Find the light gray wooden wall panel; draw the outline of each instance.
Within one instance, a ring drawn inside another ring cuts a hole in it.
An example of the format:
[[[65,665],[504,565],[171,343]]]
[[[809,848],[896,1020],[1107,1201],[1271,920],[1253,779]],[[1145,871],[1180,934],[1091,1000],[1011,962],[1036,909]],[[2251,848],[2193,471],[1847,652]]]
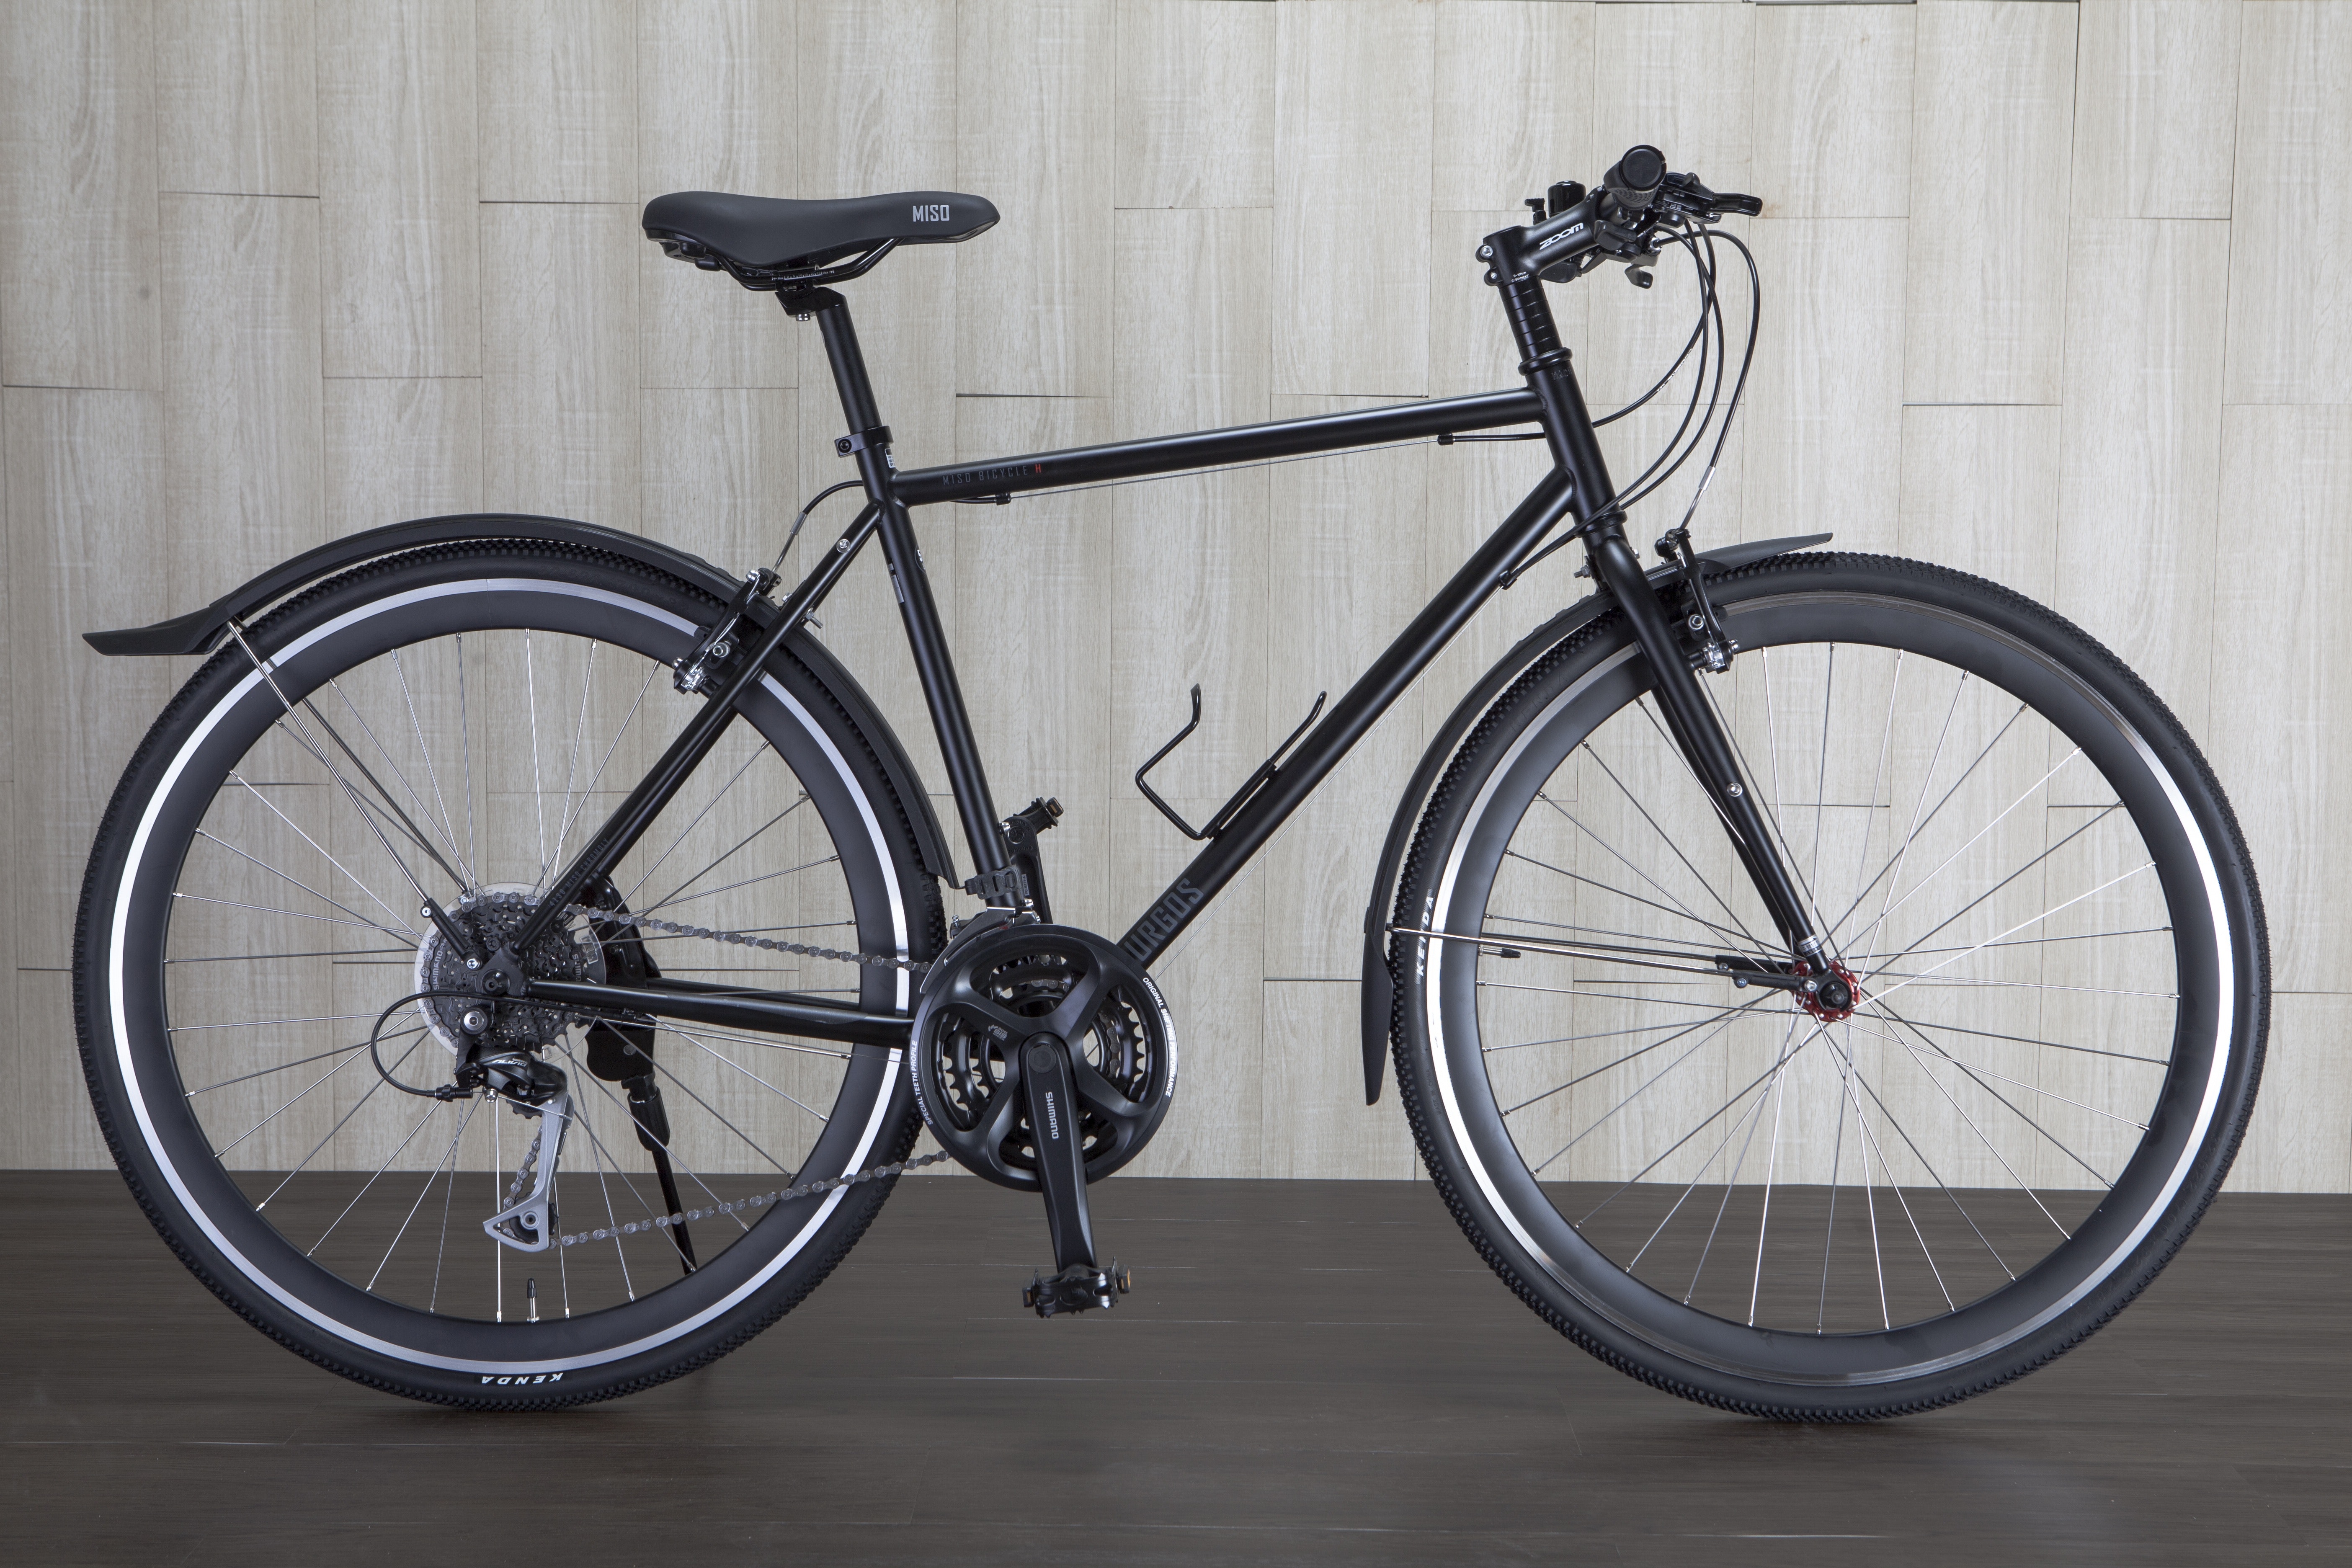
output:
[[[1427,388],[1426,326],[1433,7],[1391,0],[1305,0],[1277,7],[1274,245],[1274,391],[1286,395],[1360,395],[1389,398],[1421,395]]]
[[[1114,578],[1111,492],[1097,490],[1026,500],[1010,508],[960,508],[952,584],[932,572],[935,592],[956,599],[964,650],[999,647],[999,656],[967,652],[958,668],[1001,816],[1044,795],[1062,799],[1066,813],[1050,835],[1051,897],[1056,920],[1099,929],[1109,924],[1109,737],[1114,607],[1103,586]],[[964,397],[958,404],[960,458],[1095,444],[1110,437],[1108,399]]]
[[[161,199],[166,505],[173,577],[184,592],[212,598],[283,558],[325,542],[322,518],[318,203],[299,198],[166,194]]]
[[[847,289],[902,466],[1512,385],[1517,357],[1472,251],[1550,178],[1590,179],[1636,140],[1720,187],[1759,192],[1766,330],[1748,403],[1696,528],[1703,542],[1813,530],[1979,572],[2058,605],[2118,647],[2195,722],[2214,671],[2264,669],[2266,722],[2200,732],[2245,820],[2271,901],[2282,986],[2269,1089],[2235,1181],[2335,1191],[2352,1184],[2352,1067],[2338,1038],[2352,946],[2338,904],[2336,603],[2352,577],[2337,527],[2352,496],[2343,216],[2321,197],[2351,136],[2352,6],[2291,3],[1901,6],[1137,0],[695,0],[691,3],[202,0],[169,6],[26,0],[0,12],[0,379],[158,390],[0,393],[11,681],[0,711],[11,884],[60,912],[0,943],[23,1048],[0,1059],[0,1162],[102,1162],[70,1062],[62,933],[96,809],[180,668],[97,660],[69,633],[163,615],[299,542],[405,517],[505,505],[639,527],[738,569],[769,558],[802,498],[853,471],[829,445],[844,425],[814,331],[728,281],[664,260],[635,228],[644,198],[697,186],[817,198],[940,186],[996,200],[1004,222],[969,246],[909,248]],[[1207,723],[1163,774],[1181,810],[1204,817],[1326,687],[1342,689],[1541,470],[1539,447],[1416,448],[917,516],[918,531],[1006,807],[1054,792],[1071,813],[1045,847],[1064,916],[1117,931],[1193,853],[1129,783],[1203,682]],[[1182,1106],[1138,1170],[1193,1174],[1413,1174],[1401,1118],[1358,1104],[1357,931],[1380,832],[1429,728],[1510,640],[1579,594],[1570,552],[1496,599],[1248,874],[1160,964],[1183,1040]],[[1596,409],[1641,392],[1683,342],[1696,294],[1674,261],[1645,294],[1608,268],[1553,296]],[[886,574],[868,560],[824,609],[822,633],[888,711],[934,792],[944,784]],[[1638,471],[1680,415],[1653,408],[1603,432],[1621,479]],[[1633,518],[1644,542],[1676,514],[1690,470]],[[796,570],[856,510],[845,495],[813,519]],[[2233,559],[2296,563],[2282,573],[2214,572],[2225,536]]]
[[[2085,0],[2081,5],[2074,185],[2075,213],[2078,216],[2219,218],[2231,217],[2242,6],[2237,0]]]
[[[1914,402],[2056,403],[2060,394],[2065,287],[2065,222],[2072,128],[2075,9],[2073,5],[1957,0],[1925,0],[1918,11],[1907,303],[1906,398]]]
[[[637,197],[644,201],[673,191],[707,190],[770,196],[802,196],[797,152],[795,9],[787,0],[700,0],[697,3],[643,6],[638,22]],[[646,384],[670,387],[788,387],[797,384],[797,346],[772,299],[669,258],[649,242],[637,250],[643,309],[642,365]]]
[[[956,106],[958,177],[966,188],[995,204],[1003,220],[979,243],[962,246],[957,273],[957,391],[979,394],[1102,397],[1109,394],[1111,192],[1114,116],[1103,85],[1116,78],[1115,11],[1110,0],[972,0],[960,11]]]
[[[1513,208],[1560,179],[1591,180],[1608,160],[1596,158],[1589,100],[1594,80],[1592,5],[1531,0],[1448,0],[1437,8],[1431,191],[1433,206],[1442,211]]]
[[[324,368],[336,376],[472,376],[480,374],[479,248],[478,239],[474,7],[463,0],[320,0],[317,63]]]
[[[949,0],[874,6],[853,0],[805,0],[798,29],[799,195],[821,200],[901,189],[964,188],[956,162],[956,6]],[[974,246],[1000,243],[1005,225],[968,245],[902,249],[848,291],[868,368],[904,468],[945,462],[955,458],[956,268]],[[826,604],[821,637],[856,672],[893,723],[929,788],[943,791],[945,775],[905,645],[898,609],[884,573],[863,560]],[[770,331],[782,331],[799,359],[798,472],[807,493],[856,474],[831,445],[847,427],[814,324],[792,321],[772,304]],[[951,646],[960,647],[953,585],[958,507],[917,512],[916,521]],[[827,548],[857,508],[854,493],[836,498],[811,521],[798,567],[804,571],[811,549]],[[945,799],[939,805],[959,868],[970,860]],[[779,498],[772,526],[782,530],[803,497]]]
[[[2335,5],[2262,4],[2245,7],[2233,204],[2229,365],[2225,401],[2231,403],[2352,403],[2352,207],[2333,196],[2347,146],[2352,146],[2352,97],[2342,87],[2352,76],[2352,8]]]
[[[1169,1002],[1180,1042],[1177,1103],[1160,1134],[1130,1169],[1139,1174],[1205,1177],[1262,1175],[1265,1103],[1262,1084],[1265,1008],[1262,958],[1264,881],[1254,868],[1228,888],[1197,923],[1153,962],[1152,973]],[[1183,838],[1134,790],[1114,788],[1110,803],[1113,934],[1171,884],[1199,847]],[[1196,825],[1223,803],[1223,796],[1171,797],[1172,804]],[[1050,837],[1045,843],[1049,879],[1067,858]]]
[[[629,202],[636,189],[636,100],[637,9],[634,0],[513,0],[478,8],[481,198],[492,202]]]
[[[10,388],[5,391],[10,627],[19,647],[39,653],[12,659],[12,887],[34,907],[53,912],[51,918],[18,922],[17,963],[51,969],[67,964],[83,860],[116,776],[182,671],[159,661],[110,661],[84,653],[79,638],[88,629],[142,624],[174,611],[186,590],[166,569],[163,396],[159,394]]]
[[[635,252],[646,245],[635,205],[512,204],[483,205],[480,217],[484,259],[482,341],[486,503],[492,509],[568,516],[632,529],[637,520],[638,394]]]
[[[1105,492],[1114,510],[1112,687],[1107,763],[1113,797],[1134,796],[1129,775],[1182,724],[1192,683],[1204,689],[1202,725],[1153,780],[1163,795],[1206,796],[1238,786],[1267,752],[1264,668],[1268,569],[1269,474],[1261,469],[1123,487]],[[1262,284],[1270,261],[1270,226],[1264,209],[1123,211],[1118,217],[1117,265],[1121,277],[1165,279],[1163,286],[1121,289],[1118,301],[1113,438],[1128,439],[1264,421],[1268,416],[1269,320]]]
[[[1412,1138],[1390,1095],[1377,1108],[1363,1105],[1358,984],[1270,981],[1265,984],[1263,1066],[1260,1080],[1262,1143],[1259,1173],[1267,1177],[1408,1179],[1416,1173]]]
[[[1746,188],[1761,196],[1772,217],[1900,217],[1908,214],[1916,8],[1909,5],[1793,5],[1759,9],[1755,21],[1753,170],[1750,186],[1730,187],[1700,171],[1715,189]]]
[[[2263,682],[2261,722],[2240,722],[2212,748],[2214,766],[2234,806],[2261,877],[2272,946],[2273,984],[2285,991],[2352,992],[2352,905],[2342,896],[2347,851],[2343,824],[2352,808],[2352,767],[2345,763],[2346,714],[2352,707],[2343,656],[2352,652],[2352,623],[2337,610],[2344,583],[2352,582],[2352,542],[2342,525],[2352,510],[2352,408],[2236,406],[2224,410],[2220,491],[2230,498],[2232,561],[2281,563],[2276,571],[2217,572],[2212,578],[2213,669],[2225,679]]]
[[[326,379],[322,384],[322,504],[325,537],[335,538],[393,521],[483,510],[483,431],[480,380],[469,378]]]
[[[697,553],[735,575],[771,563],[782,541],[778,515],[782,499],[798,494],[796,425],[799,397],[789,389],[647,389],[640,396],[640,514],[644,532]]]
[[[1118,11],[1115,201],[1119,207],[1265,207],[1273,203],[1273,131],[1276,8],[1252,0],[1122,0]]]
[[[310,0],[191,0],[156,6],[156,152],[159,184],[163,190],[278,195],[318,195],[314,14]]]
[[[2060,571],[2053,605],[2103,641],[2147,680],[2195,733],[2206,732],[2224,347],[2230,226],[2206,220],[2076,219],[2070,252],[2071,289],[2059,533]]]
[[[1275,468],[1272,495],[1265,686],[1266,740],[1276,743],[1307,715],[1318,690],[1339,696],[1404,626],[1425,600],[1427,448],[1415,446]],[[1422,748],[1421,693],[1408,691],[1265,849],[1265,973],[1270,979],[1349,979],[1360,972],[1362,906],[1378,858],[1381,832]],[[1371,399],[1276,397],[1274,417],[1297,417],[1374,405]]]
[[[0,381],[8,384],[152,389],[160,385],[152,57],[150,7],[131,0],[93,5],[67,0],[25,0],[0,7]]]
[[[2227,1190],[2344,1192],[2352,1189],[2352,996],[2293,993],[2274,997],[2261,1094],[2229,1179]]]
[[[1904,262],[1907,226],[1901,219],[1765,219],[1751,224],[1748,235],[1761,274],[1770,280],[1750,383],[1743,526],[1752,539],[1834,531],[1839,548],[1877,552],[1892,548],[1899,479],[1905,340]],[[1727,256],[1725,268],[1744,285],[1744,269]]]
[[[1716,190],[1745,191],[1752,189],[1750,148],[1753,7],[1685,5],[1604,5],[1596,9],[1596,89],[1592,100],[1594,167],[1579,176],[1591,184],[1631,145],[1645,142],[1660,147],[1673,169],[1693,172]],[[1657,288],[1638,295],[1623,281],[1622,268],[1604,267],[1578,287],[1590,292],[1588,348],[1578,355],[1588,395],[1599,408],[1615,407],[1647,389],[1686,341],[1699,299],[1685,262],[1662,267]],[[1612,455],[1612,469],[1627,478],[1639,469],[1622,469]],[[1744,234],[1743,219],[1727,226]]]
[[[2053,406],[2012,405],[1912,405],[1902,410],[1900,508],[1895,536],[1876,546],[1905,557],[1941,564],[1984,577],[2047,604],[2056,581],[2060,528],[2057,479],[2061,448],[2061,412]]]

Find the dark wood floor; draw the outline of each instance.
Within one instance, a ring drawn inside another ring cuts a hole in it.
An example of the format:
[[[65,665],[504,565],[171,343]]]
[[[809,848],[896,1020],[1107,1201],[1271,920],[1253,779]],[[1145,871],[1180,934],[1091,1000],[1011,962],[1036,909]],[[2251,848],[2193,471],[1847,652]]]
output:
[[[110,1174],[0,1173],[0,1386],[6,1446],[0,1560],[13,1564],[835,1563],[1000,1564],[1519,1563],[2338,1563],[2352,1560],[2352,1198],[2224,1198],[2168,1275],[2102,1335],[2035,1377],[1953,1410],[1870,1428],[1785,1427],[1720,1415],[1656,1394],[1589,1360],[1519,1306],[1475,1258],[1425,1184],[1113,1181],[1095,1190],[1098,1230],[1137,1272],[1138,1290],[1116,1313],[1041,1323],[1016,1304],[1045,1237],[1029,1202],[971,1181],[908,1180],[834,1280],[753,1345],[697,1375],[633,1399],[550,1416],[478,1417],[391,1400],[314,1370],[241,1325],[173,1262]]]

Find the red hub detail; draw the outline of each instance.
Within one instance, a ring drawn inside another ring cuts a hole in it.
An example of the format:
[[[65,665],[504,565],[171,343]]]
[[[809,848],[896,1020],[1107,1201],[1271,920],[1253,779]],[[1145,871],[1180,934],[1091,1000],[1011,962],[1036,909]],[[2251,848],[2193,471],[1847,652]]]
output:
[[[1816,1018],[1825,1023],[1838,1022],[1849,1017],[1863,999],[1858,980],[1845,965],[1833,962],[1828,967],[1828,973],[1819,988],[1810,991],[1801,990],[1795,994],[1801,1005]],[[1794,965],[1795,973],[1801,977],[1811,974],[1811,967],[1801,960]],[[1831,1005],[1842,988],[1843,1005]]]

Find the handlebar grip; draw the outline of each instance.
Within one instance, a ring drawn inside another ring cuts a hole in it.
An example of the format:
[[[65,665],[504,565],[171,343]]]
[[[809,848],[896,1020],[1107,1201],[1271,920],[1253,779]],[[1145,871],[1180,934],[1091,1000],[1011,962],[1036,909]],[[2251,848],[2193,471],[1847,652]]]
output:
[[[1602,177],[1602,184],[1622,208],[1635,212],[1647,208],[1655,198],[1666,176],[1665,158],[1658,149],[1648,144],[1639,144],[1628,150]]]

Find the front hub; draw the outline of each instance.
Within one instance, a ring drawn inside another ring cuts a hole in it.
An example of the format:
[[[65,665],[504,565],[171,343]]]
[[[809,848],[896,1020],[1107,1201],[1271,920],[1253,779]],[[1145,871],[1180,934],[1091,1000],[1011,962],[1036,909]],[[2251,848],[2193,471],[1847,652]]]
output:
[[[1801,989],[1795,994],[1805,1010],[1825,1024],[1838,1022],[1849,1017],[1863,999],[1857,978],[1843,963],[1832,962],[1827,965],[1827,972],[1811,989]],[[1800,963],[1797,970],[1801,975],[1806,973],[1807,966]]]

